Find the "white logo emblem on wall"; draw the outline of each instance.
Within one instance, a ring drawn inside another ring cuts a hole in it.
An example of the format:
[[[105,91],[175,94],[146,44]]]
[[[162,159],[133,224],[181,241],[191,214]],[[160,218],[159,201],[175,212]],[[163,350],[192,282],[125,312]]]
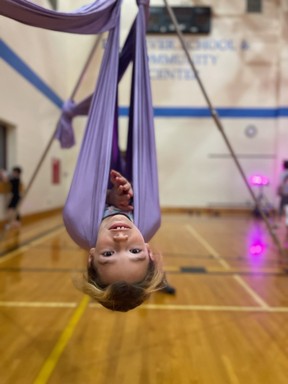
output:
[[[252,138],[256,136],[258,132],[257,127],[254,125],[248,125],[245,129],[245,134],[247,137]]]

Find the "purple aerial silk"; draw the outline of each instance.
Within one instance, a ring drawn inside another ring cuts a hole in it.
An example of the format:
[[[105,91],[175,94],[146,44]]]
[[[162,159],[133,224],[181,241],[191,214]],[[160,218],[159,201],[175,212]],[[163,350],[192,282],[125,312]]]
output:
[[[1,0],[0,14],[7,16],[28,24],[41,27],[41,22],[45,21],[45,28],[65,31],[60,24],[65,22],[66,32],[95,33],[96,20],[99,20],[100,31],[110,30],[100,70],[96,89],[93,95],[77,105],[72,100],[68,100],[63,107],[63,113],[58,126],[57,135],[63,147],[70,147],[75,142],[71,122],[74,116],[84,114],[89,110],[88,120],[69,193],[64,208],[63,217],[67,231],[75,242],[85,249],[95,246],[104,209],[110,169],[117,169],[132,180],[134,193],[134,221],[148,242],[160,226],[160,214],[156,151],[148,61],[145,34],[149,0],[138,0],[139,11],[119,58],[119,8],[120,1],[99,0],[77,12],[66,14],[49,11],[23,0]],[[131,60],[133,64],[133,76],[131,88],[131,97],[126,160],[121,158],[118,143],[118,114],[117,91],[118,83]],[[90,20],[91,31],[83,25],[84,15]],[[96,9],[105,14],[105,24],[101,18],[97,19]],[[93,12],[95,17],[95,24],[89,18]],[[73,25],[69,18],[77,19]],[[111,27],[112,20],[116,23]]]
[[[73,118],[77,116],[83,116],[88,115],[92,100],[93,94],[88,97],[82,101],[77,104],[72,100],[67,100],[64,104],[62,108],[62,113],[58,123],[55,137],[58,139],[62,148],[69,148],[75,145],[75,137],[73,129],[72,122]],[[131,28],[120,55],[119,59],[118,78],[118,82],[120,82],[129,64],[133,59],[135,55],[135,45],[136,25],[135,21]]]
[[[0,0],[0,15],[8,17],[25,24],[46,29],[64,32],[83,34],[95,34],[110,30],[115,27],[118,22],[121,4],[122,0],[99,0],[95,1],[91,4],[86,5],[72,12],[66,13],[46,9],[26,0]]]

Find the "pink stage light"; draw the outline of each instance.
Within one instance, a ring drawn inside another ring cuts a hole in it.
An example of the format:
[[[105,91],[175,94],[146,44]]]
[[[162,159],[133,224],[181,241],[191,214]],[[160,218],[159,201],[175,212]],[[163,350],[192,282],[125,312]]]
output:
[[[266,176],[258,175],[252,175],[254,176],[250,177],[250,183],[251,185],[260,186],[264,186],[269,184],[269,180]]]
[[[258,242],[260,243],[255,243],[251,245],[249,251],[252,256],[257,256],[262,255],[265,250],[265,246],[262,243]]]

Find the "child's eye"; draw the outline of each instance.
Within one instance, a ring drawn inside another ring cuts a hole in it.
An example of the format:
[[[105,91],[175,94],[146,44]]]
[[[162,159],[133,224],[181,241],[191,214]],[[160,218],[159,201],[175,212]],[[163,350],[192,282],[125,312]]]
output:
[[[136,248],[132,248],[134,249],[130,249],[130,252],[134,254],[137,254],[141,252],[143,250]]]
[[[109,257],[112,256],[114,252],[112,251],[105,251],[101,254],[105,257]]]

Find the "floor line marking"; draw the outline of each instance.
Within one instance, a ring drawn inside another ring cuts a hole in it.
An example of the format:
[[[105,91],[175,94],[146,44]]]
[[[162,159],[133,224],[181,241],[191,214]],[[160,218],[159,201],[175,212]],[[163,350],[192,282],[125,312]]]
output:
[[[168,305],[146,304],[148,305],[143,305],[139,308],[148,309],[173,310],[205,311],[208,312],[210,311],[225,312],[253,312],[284,313],[288,313],[288,307],[266,307],[268,308],[260,307],[256,307],[250,306],[252,307],[224,306],[208,306],[186,305]]]
[[[29,246],[25,245],[26,246],[22,246],[15,250],[8,252],[5,256],[1,256],[0,260],[0,264],[9,260],[22,253],[27,251],[29,248]]]
[[[0,264],[7,261],[20,254],[27,251],[29,249],[35,245],[47,240],[52,237],[59,234],[64,231],[65,231],[65,228],[60,228],[46,235],[45,235],[39,239],[35,240],[33,240],[28,244],[21,246],[17,249],[10,252],[8,251],[6,255],[5,256],[1,256],[0,260]]]
[[[164,304],[166,305],[158,304],[143,304],[137,309],[139,310],[143,309],[156,310],[166,310],[187,311],[220,312],[254,312],[277,313],[288,313],[288,307],[270,307],[248,306],[228,306],[194,305],[190,305]],[[89,307],[97,309],[103,309],[103,307],[99,304],[90,303]]]
[[[189,232],[190,232],[203,247],[222,265],[225,270],[229,270],[230,268],[229,264],[224,260],[221,257],[211,245],[190,225],[187,225],[186,227],[188,231]]]
[[[226,271],[231,270],[231,269],[228,263],[221,258],[221,257],[215,249],[190,225],[186,225],[187,230],[204,246],[204,248],[209,251],[225,269]],[[235,274],[233,277],[241,286],[252,298],[255,301],[262,307],[264,308],[268,308],[269,306],[244,280],[239,275]]]
[[[226,372],[229,378],[229,383],[232,384],[240,384],[234,368],[231,361],[228,356],[222,354],[221,359],[226,370]]]
[[[239,276],[235,274],[233,277],[246,291],[248,293],[253,297],[254,301],[256,301],[261,307],[265,308],[269,308],[269,306],[254,290]]]
[[[90,299],[88,296],[84,296],[80,303],[74,312],[71,318],[68,323],[64,329],[57,342],[50,354],[44,363],[40,371],[33,384],[43,384],[47,383],[57,364],[64,350],[72,336],[77,325],[84,313],[89,303]]]
[[[232,306],[198,305],[156,304],[143,304],[137,309],[166,310],[173,310],[204,311],[214,311],[249,312],[257,312],[280,313],[288,313],[288,307],[276,307],[266,306],[268,307],[260,306]],[[0,301],[0,307],[6,307],[11,308],[16,307],[25,308],[76,308],[78,303],[74,302],[11,302],[6,302]],[[99,304],[90,302],[89,308],[103,309],[103,306]]]
[[[0,301],[0,307],[16,307],[23,308],[21,307],[28,308],[73,308],[77,307],[77,303],[75,302],[24,302],[4,301]]]

